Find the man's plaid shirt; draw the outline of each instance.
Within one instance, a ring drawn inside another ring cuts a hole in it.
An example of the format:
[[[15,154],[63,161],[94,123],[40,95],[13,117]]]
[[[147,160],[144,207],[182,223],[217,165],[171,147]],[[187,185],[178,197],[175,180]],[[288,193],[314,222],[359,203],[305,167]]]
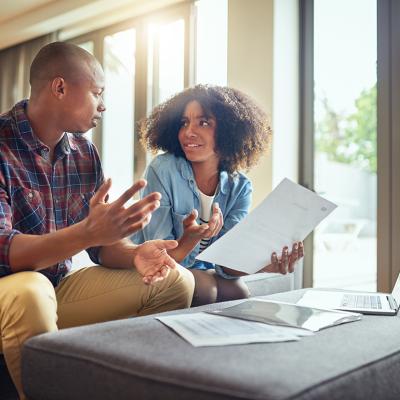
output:
[[[14,235],[22,233],[40,235],[56,231],[78,222],[87,216],[89,209],[89,200],[104,180],[98,153],[94,145],[82,136],[65,133],[62,139],[55,148],[53,163],[49,158],[49,148],[40,141],[34,134],[26,115],[26,108],[28,101],[24,100],[17,104],[8,112],[0,115],[0,278],[11,273],[9,262],[9,248]],[[62,278],[71,269],[71,258],[41,271],[56,286]],[[87,250],[93,262],[98,263],[99,248],[92,248]]]

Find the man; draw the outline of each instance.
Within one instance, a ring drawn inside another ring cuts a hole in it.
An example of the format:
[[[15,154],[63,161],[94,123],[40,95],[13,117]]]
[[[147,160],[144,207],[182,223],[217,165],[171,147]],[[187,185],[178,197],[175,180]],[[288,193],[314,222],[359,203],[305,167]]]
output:
[[[104,78],[102,68],[95,58],[83,49],[71,44],[56,42],[42,48],[32,63],[30,74],[31,98],[15,105],[12,110],[0,116],[0,350],[3,352],[8,368],[21,398],[25,398],[22,390],[20,373],[21,347],[26,340],[35,335],[67,327],[186,307],[190,305],[194,285],[192,274],[176,264],[167,254],[167,250],[178,246],[176,241],[150,241],[135,247],[125,238],[143,227],[149,222],[152,213],[159,205],[160,193],[153,193],[129,207],[124,204],[147,183],[143,180],[139,181],[113,202],[107,203],[111,180],[104,181],[100,163],[96,149],[82,134],[97,124],[105,107],[103,102]],[[69,274],[72,256],[86,248],[92,260],[101,266],[88,267]]]

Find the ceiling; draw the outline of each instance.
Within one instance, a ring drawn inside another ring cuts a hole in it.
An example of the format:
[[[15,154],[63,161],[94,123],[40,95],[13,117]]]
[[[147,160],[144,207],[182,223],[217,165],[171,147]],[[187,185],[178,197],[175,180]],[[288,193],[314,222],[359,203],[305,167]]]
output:
[[[0,18],[0,50],[48,33],[56,31],[66,31],[62,39],[78,35],[115,23],[124,19],[152,11],[156,9],[186,0],[2,0]]]
[[[6,21],[19,16],[20,15],[29,12],[46,4],[56,1],[57,0],[24,0],[20,1],[16,0],[12,1],[11,0],[2,1],[1,7],[0,22]]]

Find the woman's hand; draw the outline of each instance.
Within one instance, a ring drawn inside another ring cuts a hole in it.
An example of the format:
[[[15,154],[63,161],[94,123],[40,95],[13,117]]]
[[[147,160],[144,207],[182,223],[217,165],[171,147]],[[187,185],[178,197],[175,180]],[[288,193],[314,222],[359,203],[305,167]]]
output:
[[[208,223],[200,225],[197,222],[198,214],[197,210],[194,209],[183,221],[184,236],[188,238],[193,239],[200,240],[204,238],[211,238],[217,236],[221,229],[223,225],[223,216],[218,204],[219,203],[213,203],[213,212],[211,217]]]
[[[197,222],[198,212],[194,209],[183,221],[183,234],[178,241],[178,246],[174,249],[170,250],[169,253],[177,262],[181,262],[203,238],[210,238],[218,235],[223,225],[223,218],[222,213],[217,203],[213,203],[213,213],[208,223],[200,225]]]
[[[292,247],[292,251],[290,254],[287,246],[283,247],[282,253],[280,259],[275,252],[271,255],[271,263],[258,272],[274,272],[284,274],[293,272],[294,270],[295,263],[304,256],[304,247],[302,242],[295,242]]]

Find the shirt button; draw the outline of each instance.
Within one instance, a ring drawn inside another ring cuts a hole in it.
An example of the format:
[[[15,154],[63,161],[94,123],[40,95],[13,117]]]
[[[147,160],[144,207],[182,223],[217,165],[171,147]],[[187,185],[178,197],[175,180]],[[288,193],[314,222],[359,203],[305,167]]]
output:
[[[34,196],[33,192],[29,192],[28,195],[29,200],[32,200]]]

